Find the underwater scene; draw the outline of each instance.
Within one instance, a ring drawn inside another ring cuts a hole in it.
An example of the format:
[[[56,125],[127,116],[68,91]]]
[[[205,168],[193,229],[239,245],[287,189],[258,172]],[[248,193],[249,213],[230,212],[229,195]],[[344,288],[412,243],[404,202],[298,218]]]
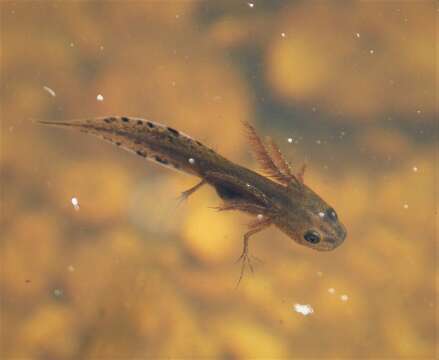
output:
[[[11,359],[435,359],[437,354],[438,216],[438,2],[430,1],[321,2],[300,0],[282,1],[144,1],[1,1],[1,118],[0,358]]]

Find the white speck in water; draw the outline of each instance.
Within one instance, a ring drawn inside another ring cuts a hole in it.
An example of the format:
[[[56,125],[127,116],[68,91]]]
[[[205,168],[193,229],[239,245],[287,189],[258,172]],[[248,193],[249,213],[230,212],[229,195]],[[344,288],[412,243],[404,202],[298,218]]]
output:
[[[53,292],[54,296],[59,297],[60,297],[64,294],[63,293],[62,289],[57,289],[59,288],[53,290]]]
[[[70,45],[70,47],[74,47],[76,45],[72,42],[68,45]]]
[[[360,38],[360,33],[358,32],[354,35],[358,38]]]
[[[416,166],[415,166],[412,168],[414,172],[417,172],[418,171],[418,167]]]
[[[69,265],[67,268],[69,272],[74,272],[75,270],[74,266],[73,265]]]
[[[369,52],[370,54],[374,54],[376,52],[372,49],[370,49]]]
[[[416,113],[419,115],[423,112],[419,109],[415,111],[417,112]]]
[[[319,271],[317,272],[317,276],[321,277],[322,275],[323,277],[323,272]]]
[[[321,140],[316,140],[316,142],[319,146],[321,144]]]
[[[103,101],[104,99],[103,95],[102,94],[98,94],[96,98],[98,102],[99,101]]]
[[[286,33],[282,32],[281,35],[282,38],[285,38],[286,37]]]
[[[46,86],[43,86],[43,89],[47,92],[53,97],[57,96],[56,95],[55,91],[52,89]]]
[[[331,287],[331,288],[328,289],[328,292],[331,294],[335,294],[335,289]]]
[[[299,313],[300,313],[305,316],[312,314],[314,311],[311,305],[305,304],[300,304],[296,303],[295,305],[294,303],[294,310]]]
[[[344,294],[343,293],[340,297],[340,300],[344,302],[348,301],[349,297],[348,299],[348,295]]]
[[[317,107],[312,107],[312,112],[316,112],[317,111]]]
[[[80,208],[79,202],[77,198],[76,197],[72,197],[71,200],[72,206],[73,204],[74,209],[78,211]]]
[[[178,14],[176,14],[175,17],[177,19],[179,19],[180,15]]]
[[[257,220],[259,221],[262,221],[264,217],[262,214],[258,214],[257,216]]]
[[[289,138],[286,140],[290,143],[293,143],[293,138]]]
[[[252,8],[254,7],[254,3],[248,3],[248,5],[251,9]]]
[[[189,158],[188,161],[191,165],[195,164],[195,159],[191,158]]]
[[[99,49],[101,50],[99,51],[103,51],[104,50],[104,46],[102,44]]]
[[[325,216],[324,212],[320,212],[318,213],[319,217],[323,218]]]
[[[250,188],[251,186],[248,182],[246,185],[247,188]]]
[[[408,204],[404,204],[403,207],[404,209],[408,209],[409,205]]]

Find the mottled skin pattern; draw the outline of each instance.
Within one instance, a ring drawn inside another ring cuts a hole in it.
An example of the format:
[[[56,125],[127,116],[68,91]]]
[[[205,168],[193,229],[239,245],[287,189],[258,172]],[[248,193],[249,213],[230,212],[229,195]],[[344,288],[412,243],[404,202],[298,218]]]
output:
[[[210,148],[182,133],[170,127],[138,118],[113,116],[102,118],[61,122],[40,122],[44,124],[75,128],[83,132],[94,135],[117,146],[163,165],[197,176],[201,179],[200,183],[182,194],[186,198],[205,183],[214,187],[224,203],[218,210],[238,210],[254,215],[255,219],[249,226],[249,230],[244,236],[244,245],[241,257],[242,263],[241,279],[246,265],[251,266],[248,254],[248,240],[250,236],[273,224],[298,243],[319,251],[333,250],[343,242],[346,236],[345,227],[340,223],[334,210],[303,182],[303,174],[292,174],[289,164],[285,161],[276,145],[271,141],[269,151],[249,123],[244,123],[257,158],[262,167],[275,181],[234,163],[218,154]]]

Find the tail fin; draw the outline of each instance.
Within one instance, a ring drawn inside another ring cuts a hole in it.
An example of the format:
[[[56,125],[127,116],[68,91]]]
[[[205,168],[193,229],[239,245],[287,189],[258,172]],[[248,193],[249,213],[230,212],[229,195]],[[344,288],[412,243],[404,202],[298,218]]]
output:
[[[215,157],[221,158],[214,151],[197,141],[182,133],[170,127],[154,122],[138,118],[119,116],[112,116],[100,118],[57,122],[47,121],[38,121],[38,123],[44,125],[75,128],[80,131],[96,136],[117,146],[164,166],[194,175],[202,177],[205,171],[204,167],[207,166],[206,160]]]

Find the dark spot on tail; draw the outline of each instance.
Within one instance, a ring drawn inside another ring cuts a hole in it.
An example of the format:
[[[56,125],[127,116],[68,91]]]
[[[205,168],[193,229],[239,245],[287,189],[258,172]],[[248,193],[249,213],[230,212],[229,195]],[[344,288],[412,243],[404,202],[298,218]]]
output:
[[[154,128],[155,126],[153,123],[148,121],[147,124],[148,127],[150,128]]]
[[[122,121],[127,123],[128,121],[129,123],[129,119],[126,117],[122,117],[121,119]]]
[[[202,146],[204,145],[200,142],[196,140],[195,142],[200,146]]]
[[[143,125],[143,121],[139,120],[137,122],[138,125]]]
[[[155,155],[155,160],[160,163],[166,165],[168,164],[168,161],[165,159],[160,158],[162,157],[156,156]]]
[[[146,152],[139,150],[135,152],[137,153],[137,154],[143,157],[146,157],[147,156]]]
[[[173,135],[178,136],[179,136],[179,132],[176,130],[170,127],[167,127],[168,131],[172,133]]]
[[[121,146],[121,142],[117,142],[115,143],[117,146]]]
[[[104,122],[109,123],[111,123],[115,121],[116,119],[114,117],[110,117],[108,118],[104,118]]]

